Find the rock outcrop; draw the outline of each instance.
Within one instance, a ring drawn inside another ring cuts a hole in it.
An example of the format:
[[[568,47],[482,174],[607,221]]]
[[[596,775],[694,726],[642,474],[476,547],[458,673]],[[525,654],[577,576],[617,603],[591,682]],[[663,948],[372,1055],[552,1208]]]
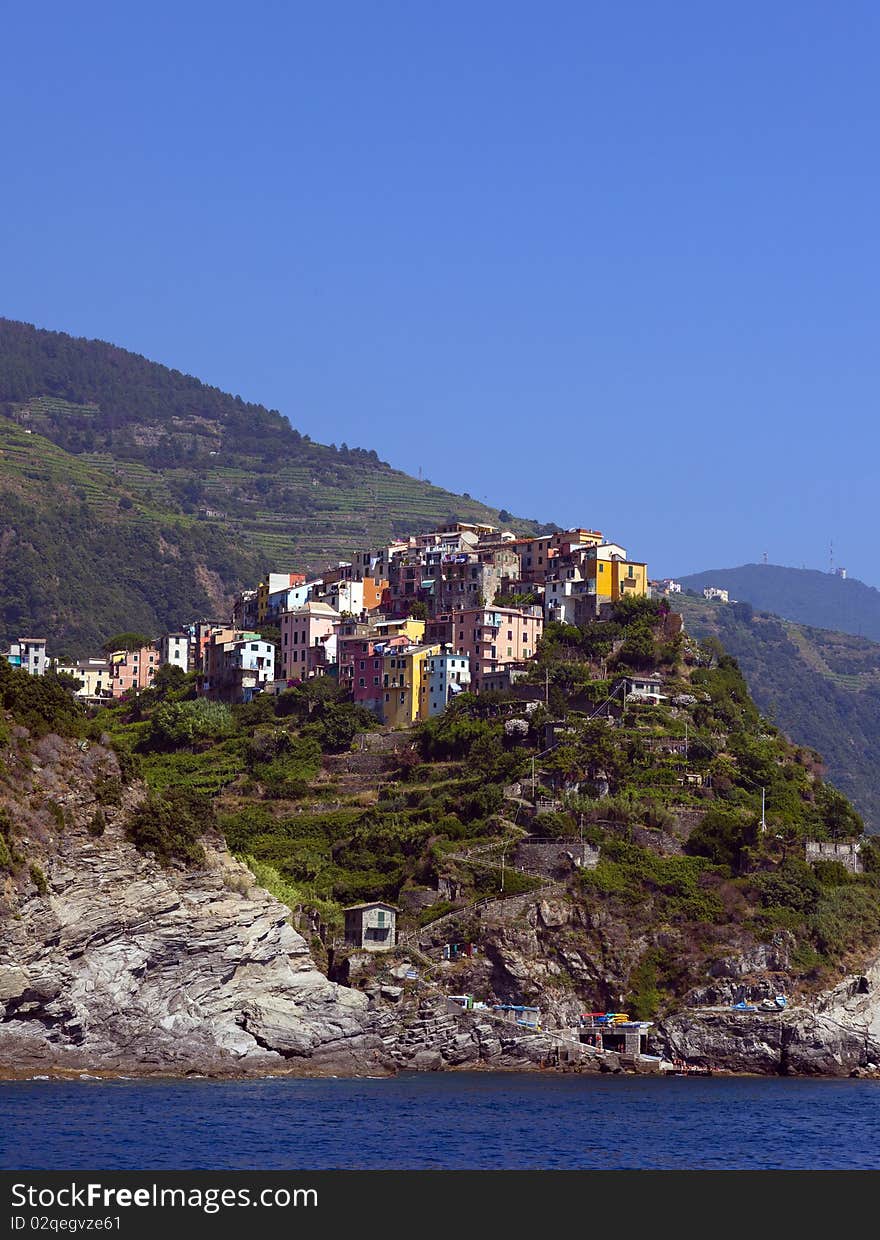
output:
[[[729,1071],[777,1074],[844,1076],[875,1070],[880,1062],[880,960],[865,974],[848,978],[810,1003],[787,1008],[779,1013],[734,1011],[730,1009],[690,1009],[661,1022],[656,1033],[666,1056]]]
[[[20,798],[4,803],[16,826],[16,842],[33,864],[5,882],[0,930],[0,1071],[46,1067],[126,1072],[382,1072],[385,1057],[381,1040],[369,1031],[368,997],[332,982],[316,967],[306,942],[290,925],[290,911],[259,886],[251,873],[230,855],[220,838],[206,839],[204,865],[162,867],[152,856],[140,854],[125,835],[125,818],[144,792],[137,786],[123,790],[119,805],[101,807],[102,833],[91,832],[99,780],[114,777],[115,757],[97,745],[84,754],[72,743],[50,738],[33,748],[16,772]],[[27,796],[31,780],[43,799]]]
[[[203,864],[165,866],[134,848],[125,823],[145,792],[141,785],[122,786],[114,754],[97,744],[87,750],[53,736],[32,744],[20,728],[6,760],[0,797],[18,856],[0,887],[0,1073],[68,1070],[129,1074],[351,1074],[472,1067],[525,1068],[555,1063],[565,1040],[508,1026],[485,1011],[461,1012],[423,978],[412,981],[410,964],[372,961],[355,986],[331,981],[315,966],[306,941],[290,924],[290,910],[267,893],[217,836],[205,838]],[[880,1062],[880,961],[826,993],[778,1012],[733,1012],[732,1000],[775,994],[789,964],[792,937],[781,931],[771,942],[716,959],[703,983],[689,993],[685,1009],[656,1026],[653,1048],[671,1059],[738,1072],[839,1075],[873,1071]],[[618,1007],[646,943],[600,912],[571,901],[558,889],[486,907],[480,918],[480,955],[447,966],[456,990],[540,1006],[545,1026],[571,1027],[587,998]],[[677,952],[685,947],[668,928],[651,942]]]
[[[367,1031],[367,997],[331,982],[316,968],[304,939],[289,925],[289,910],[256,885],[251,874],[218,844],[206,848],[206,865],[197,869],[162,869],[109,829],[99,841],[65,839],[69,852],[46,863],[47,892],[22,901],[17,918],[5,924],[0,949],[0,1064],[7,1069],[39,1064],[120,1071],[166,1070],[176,1072],[273,1071],[289,1066],[302,1071],[381,1071],[380,1041]]]

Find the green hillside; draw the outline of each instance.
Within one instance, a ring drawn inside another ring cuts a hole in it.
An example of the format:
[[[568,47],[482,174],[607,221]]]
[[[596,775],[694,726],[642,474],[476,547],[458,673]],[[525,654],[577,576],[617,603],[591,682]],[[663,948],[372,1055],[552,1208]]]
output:
[[[684,588],[701,593],[704,587],[714,585],[729,590],[731,598],[751,603],[754,607],[799,623],[880,640],[880,591],[854,578],[843,578],[830,573],[773,565],[749,564],[735,568],[715,569],[679,578]]]
[[[796,742],[814,747],[822,754],[831,780],[850,798],[864,816],[870,830],[880,833],[880,779],[876,757],[880,751],[880,644],[843,633],[791,623],[771,614],[755,612],[748,603],[726,605],[678,596],[674,606],[682,612],[688,632],[701,640],[714,636],[739,663],[756,703]]]
[[[401,905],[401,935],[432,936],[432,922],[446,927],[440,933],[479,942],[480,957],[497,963],[492,982],[498,1001],[511,1000],[528,980],[507,974],[493,945],[492,922],[474,918],[474,902],[487,897],[549,898],[545,872],[520,866],[531,840],[585,841],[601,852],[595,870],[564,867],[552,883],[553,897],[571,909],[567,927],[542,940],[549,964],[540,971],[540,992],[574,991],[584,1004],[620,1002],[646,1020],[675,1007],[692,986],[705,984],[715,961],[774,940],[782,928],[793,938],[786,994],[838,977],[842,962],[874,948],[880,932],[875,850],[864,851],[870,872],[853,879],[835,862],[813,870],[804,863],[804,839],[853,839],[863,825],[843,796],[823,781],[817,755],[787,741],[755,708],[734,659],[680,637],[660,601],[634,600],[617,606],[612,619],[583,629],[552,625],[542,646],[535,681],[550,683],[550,711],[493,695],[463,695],[442,715],[394,736],[357,735],[374,726],[364,709],[344,699],[331,678],[319,678],[281,694],[232,708],[194,698],[193,678],[171,669],[135,703],[117,703],[82,724],[89,736],[109,738],[128,772],[141,771],[153,796],[131,822],[132,839],[165,860],[198,861],[200,831],[220,826],[229,845],[283,901],[317,910],[330,929],[341,927],[343,905],[380,898]],[[630,700],[625,709],[608,701],[618,677],[636,668],[662,672],[666,699],[655,706]],[[421,959],[439,986],[461,992],[460,975]],[[601,961],[600,974],[571,967],[577,952]],[[766,791],[767,832],[759,831],[762,786]],[[5,679],[24,693],[23,675]],[[687,736],[687,757],[674,747]],[[604,702],[611,716],[593,717]],[[531,803],[531,772],[539,799]],[[552,719],[557,743],[547,744]]]
[[[195,615],[226,611],[231,593],[267,570],[312,570],[403,533],[425,530],[451,516],[495,524],[512,519],[469,498],[412,478],[379,459],[374,450],[315,444],[281,415],[107,343],[76,338],[0,318],[0,641],[34,630],[71,654],[84,654],[115,628],[161,631]],[[539,529],[535,521],[516,521],[519,530]]]

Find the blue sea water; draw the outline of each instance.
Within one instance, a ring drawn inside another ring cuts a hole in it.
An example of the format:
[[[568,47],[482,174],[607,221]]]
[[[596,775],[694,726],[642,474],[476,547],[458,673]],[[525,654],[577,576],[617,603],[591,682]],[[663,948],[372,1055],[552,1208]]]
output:
[[[0,1166],[4,1169],[178,1170],[455,1169],[880,1169],[880,1081],[755,1078],[667,1079],[529,1074],[404,1074],[390,1079],[271,1080],[236,1082],[180,1081],[20,1081],[0,1083]]]

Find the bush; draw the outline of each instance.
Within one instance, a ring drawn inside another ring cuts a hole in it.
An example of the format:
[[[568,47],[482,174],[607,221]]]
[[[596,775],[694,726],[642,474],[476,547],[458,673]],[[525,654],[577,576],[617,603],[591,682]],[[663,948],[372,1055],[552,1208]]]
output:
[[[822,894],[822,889],[810,866],[803,860],[790,858],[773,871],[755,875],[752,880],[763,906],[767,908],[777,907],[791,909],[799,913],[807,913],[815,908]]]
[[[176,702],[164,702],[156,708],[150,721],[150,729],[147,740],[148,748],[167,749],[192,745],[198,742],[218,740],[231,735],[237,729],[232,711],[228,705],[202,698],[190,701]]]
[[[119,807],[122,803],[122,782],[117,776],[101,773],[96,778],[94,786],[95,797],[99,804]]]
[[[29,874],[40,895],[46,895],[48,891],[48,884],[42,869],[35,863],[31,863],[28,868]]]
[[[692,856],[702,856],[714,864],[728,868],[731,872],[737,872],[742,866],[748,850],[755,846],[758,836],[758,823],[752,819],[745,820],[740,815],[721,809],[711,809],[691,833],[685,845],[685,852]]]
[[[164,795],[151,794],[130,817],[126,830],[129,838],[141,852],[152,851],[161,865],[167,865],[174,859],[197,865],[204,861],[204,851],[199,842],[200,836],[217,827],[212,803],[208,798],[184,788],[165,789]]]

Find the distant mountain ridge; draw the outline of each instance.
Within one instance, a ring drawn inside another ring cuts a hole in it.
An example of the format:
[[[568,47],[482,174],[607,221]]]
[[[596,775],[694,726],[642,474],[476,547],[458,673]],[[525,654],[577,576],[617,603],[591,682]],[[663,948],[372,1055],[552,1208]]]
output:
[[[318,444],[296,430],[284,416],[109,343],[72,337],[0,317],[0,642],[29,633],[49,637],[54,652],[83,656],[113,632],[128,629],[157,633],[199,615],[225,614],[231,593],[270,570],[319,570],[361,548],[377,547],[399,535],[430,528],[452,517],[531,531],[550,528],[410,477],[380,460],[375,450]]]
[[[675,608],[683,614],[687,631],[700,640],[716,637],[739,664],[757,704],[794,742],[817,749],[826,764],[829,779],[854,802],[872,833],[880,831],[880,644],[865,638],[794,623],[752,608],[749,602],[727,605],[676,595]]]
[[[756,608],[800,624],[847,633],[880,641],[880,591],[854,578],[844,578],[815,570],[760,564],[747,564],[735,568],[715,569],[677,578],[685,588],[701,593],[706,586],[714,585],[729,590],[731,598],[750,603]]]

